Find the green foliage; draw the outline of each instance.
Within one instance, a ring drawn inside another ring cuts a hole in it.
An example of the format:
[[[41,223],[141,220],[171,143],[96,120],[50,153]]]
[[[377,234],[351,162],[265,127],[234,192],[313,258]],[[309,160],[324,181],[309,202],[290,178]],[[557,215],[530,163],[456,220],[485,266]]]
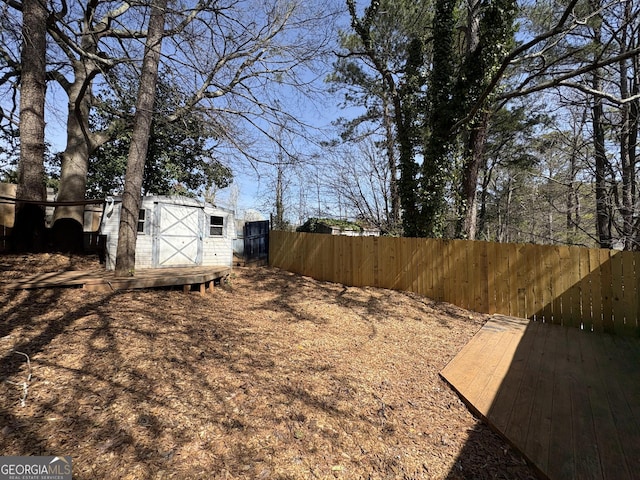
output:
[[[354,34],[341,36],[342,47],[349,52],[337,61],[332,81],[344,88],[345,104],[365,107],[365,113],[354,121],[342,123],[344,140],[355,140],[372,131],[386,133],[381,118],[393,107],[393,149],[400,174],[397,185],[400,193],[404,236],[440,236],[452,233],[463,236],[475,234],[477,194],[482,195],[479,230],[485,238],[505,240],[588,242],[593,233],[593,218],[598,219],[598,234],[607,241],[617,234],[626,249],[638,244],[637,185],[638,81],[637,44],[638,15],[633,2],[517,2],[513,0],[438,0],[413,2],[421,12],[428,11],[427,22],[420,21],[408,1],[375,0],[357,9],[355,0],[348,0]],[[537,113],[546,108],[561,112],[554,128]],[[414,28],[407,21],[409,13],[415,16]],[[519,106],[516,99],[526,96],[527,102]],[[562,149],[555,145],[564,138]],[[381,141],[379,147],[390,149]]]
[[[417,236],[421,216],[419,212],[419,182],[418,177],[420,168],[415,159],[421,139],[420,125],[422,121],[424,108],[423,91],[426,79],[422,73],[425,59],[423,42],[414,37],[409,43],[405,71],[405,80],[399,91],[401,110],[401,118],[397,120],[397,134],[400,152],[399,163],[401,175],[398,187],[403,213],[403,228],[405,236]]]
[[[315,218],[313,217],[308,219],[305,223],[297,228],[296,231],[300,232],[315,233],[322,230],[322,227],[336,227],[342,230],[351,230],[360,232],[364,231],[362,227],[356,223],[345,220],[325,218]]]
[[[426,138],[422,171],[420,198],[420,217],[405,220],[405,230],[411,228],[411,236],[420,236],[437,237],[442,236],[444,229],[444,216],[446,203],[445,190],[451,176],[452,168],[451,154],[455,138],[451,135],[456,116],[452,105],[454,69],[455,63],[454,46],[455,14],[456,0],[437,0],[433,28],[434,38],[432,68],[427,95],[427,107]]]
[[[539,158],[533,154],[531,147],[539,131],[547,127],[551,120],[547,115],[533,112],[523,105],[503,108],[493,113],[491,127],[487,136],[485,151],[485,163],[483,168],[488,168],[486,164],[499,164],[500,166],[523,170],[531,170],[537,165]],[[540,153],[546,154],[541,150]]]
[[[232,179],[232,171],[216,158],[212,144],[217,135],[201,112],[194,110],[174,120],[173,116],[182,106],[181,102],[187,95],[176,86],[163,83],[161,74],[159,79],[153,120],[143,181],[143,193],[160,195],[181,194],[190,196],[203,195],[214,187],[221,188],[228,186]],[[120,192],[123,186],[131,135],[131,116],[135,102],[133,93],[138,89],[129,81],[116,99],[115,94],[104,98],[92,121],[98,127],[115,126],[115,139],[99,148],[89,160],[88,195],[102,196]],[[130,113],[123,118],[121,112]]]
[[[17,183],[17,167],[19,159],[19,135],[17,130],[2,127],[4,128],[0,128],[0,182]]]
[[[433,61],[428,93],[428,110],[422,179],[421,216],[415,227],[419,236],[443,236],[445,229],[447,205],[447,185],[455,184],[457,178],[463,186],[474,185],[482,148],[477,146],[475,139],[484,137],[493,96],[487,94],[491,80],[514,43],[514,22],[517,4],[514,0],[499,0],[479,3],[476,7],[467,10],[466,26],[467,34],[462,56],[455,51],[455,35],[458,25],[456,0],[437,0],[434,27]],[[463,219],[472,200],[465,197],[474,191],[472,186],[458,202],[458,215]]]
[[[515,19],[517,4],[515,0],[501,0],[485,3],[480,11],[478,38],[478,44],[474,46],[468,51],[463,60],[454,93],[456,106],[459,110],[459,115],[465,115],[478,101],[503,60],[514,45]]]
[[[432,0],[372,0],[361,17],[358,13],[355,0],[346,0],[351,18],[353,33],[341,33],[340,40],[341,47],[347,52],[334,64],[334,73],[327,78],[337,90],[344,91],[344,106],[356,105],[365,108],[363,114],[349,121],[336,122],[342,129],[341,136],[343,141],[360,141],[364,135],[375,135],[378,140],[377,145],[387,156],[392,176],[389,192],[391,196],[389,203],[396,206],[389,224],[400,224],[399,211],[401,206],[406,231],[412,235],[412,219],[418,218],[417,205],[419,166],[416,159],[422,137],[420,129],[424,115],[424,91],[429,52],[425,47],[432,16]]]
[[[574,137],[575,133],[568,131],[551,132],[549,126],[554,119],[544,114],[536,114],[530,102],[519,106],[501,109],[495,113],[487,138],[484,163],[481,168],[478,225],[478,237],[484,240],[506,242],[563,243],[594,246],[592,238],[595,234],[593,186],[588,178],[571,171],[571,164],[567,160],[571,156],[579,163],[592,155],[588,142]],[[575,199],[570,209],[566,201],[571,194]]]

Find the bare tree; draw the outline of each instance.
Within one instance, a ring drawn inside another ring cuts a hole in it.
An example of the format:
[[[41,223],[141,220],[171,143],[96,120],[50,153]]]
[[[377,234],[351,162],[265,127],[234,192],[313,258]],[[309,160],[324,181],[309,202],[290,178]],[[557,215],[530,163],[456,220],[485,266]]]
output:
[[[636,173],[638,163],[637,156],[637,146],[640,117],[640,58],[636,56],[629,59],[621,59],[618,64],[620,100],[620,166],[622,182],[621,195],[619,206],[622,224],[620,230],[625,250],[640,250],[640,221],[640,196],[638,196],[638,180]],[[637,29],[639,26],[637,20],[638,10],[633,2],[628,1],[624,3],[623,16],[623,26],[618,37],[619,50],[621,54],[639,44]]]
[[[135,264],[135,253],[137,233],[137,226],[141,200],[144,165],[146,159],[154,107],[162,41],[164,36],[164,29],[167,0],[152,0],[151,11],[139,89],[131,143],[128,158],[122,202],[116,258],[115,275],[122,276],[133,275]]]
[[[391,172],[387,160],[371,139],[360,142],[351,152],[344,149],[336,153],[330,168],[326,171],[324,180],[326,196],[341,206],[345,211],[347,217],[355,218],[378,228],[385,234],[397,235],[401,233],[392,213],[393,206],[389,192]]]
[[[49,24],[49,32],[57,48],[51,53],[55,61],[48,73],[67,95],[66,146],[61,155],[61,167],[58,200],[70,202],[84,200],[89,157],[95,149],[112,138],[109,131],[92,131],[90,124],[90,113],[95,100],[93,93],[94,83],[97,77],[107,72],[116,65],[127,58],[124,51],[116,53],[110,50],[109,42],[122,42],[128,39],[144,38],[145,33],[128,26],[126,14],[131,10],[128,3],[116,4],[112,10],[104,11],[96,0],[87,0],[86,5],[70,3],[69,10],[65,8],[55,16],[56,21]],[[84,207],[80,206],[61,206],[56,208],[54,216],[54,236],[78,239],[82,231]],[[79,13],[81,21],[73,22]]]
[[[461,127],[472,120],[492,93],[500,102],[507,102],[515,98],[556,92],[561,102],[575,91],[582,95],[581,102],[591,108],[590,133],[593,145],[594,192],[596,207],[595,223],[601,248],[611,248],[616,242],[627,248],[639,248],[633,245],[638,215],[636,144],[638,102],[640,98],[638,90],[638,61],[640,50],[637,33],[639,14],[637,1],[605,2],[594,0],[582,3],[572,0],[564,4],[553,2],[535,2],[523,11],[529,20],[525,31],[520,31],[527,40],[518,45],[503,59],[475,106],[458,123],[457,127]],[[510,71],[515,73],[498,93],[495,89]],[[611,146],[618,142],[617,151]]]
[[[19,98],[18,94],[20,89],[21,59],[23,38],[22,31],[22,3],[17,3],[11,9],[6,3],[0,11],[0,98],[4,101],[0,102],[0,126],[4,137],[10,140],[15,137],[19,121]]]
[[[290,98],[297,93],[314,94],[313,81],[322,73],[313,68],[327,51],[332,33],[332,19],[335,13],[327,4],[319,5],[299,0],[225,0],[221,1],[199,0],[185,8],[183,4],[166,12],[165,53],[160,60],[164,71],[172,72],[166,80],[180,83],[190,93],[168,121],[180,122],[187,113],[197,108],[216,130],[213,139],[229,158],[242,158],[259,163],[261,156],[256,146],[258,137],[277,142],[271,134],[270,124],[288,122],[292,131],[303,135],[308,126],[281,101],[283,96]],[[89,157],[98,147],[111,139],[115,129],[110,125],[97,131],[91,121],[91,113],[102,90],[119,91],[117,69],[139,69],[141,61],[143,42],[148,33],[143,22],[145,5],[127,2],[102,3],[97,0],[77,0],[61,3],[48,22],[48,32],[53,41],[48,52],[49,64],[48,77],[56,82],[68,98],[66,117],[67,143],[63,152],[59,196],[60,201],[84,200]],[[63,229],[81,230],[82,207],[60,206],[55,211],[55,224],[69,220]],[[0,45],[3,58],[10,58],[16,45]],[[18,0],[4,0],[5,5],[17,11],[22,5]],[[130,111],[120,111],[121,121],[131,125]]]
[[[45,108],[46,74],[45,52],[46,48],[46,22],[48,14],[42,0],[24,0],[22,7],[23,16],[22,33],[23,41],[21,58],[20,105],[20,156],[18,174],[17,200],[38,201],[46,200],[44,181],[45,124],[44,119]],[[38,251],[44,247],[44,209],[40,205],[17,201],[16,206],[16,218],[13,235],[15,247],[21,250]]]

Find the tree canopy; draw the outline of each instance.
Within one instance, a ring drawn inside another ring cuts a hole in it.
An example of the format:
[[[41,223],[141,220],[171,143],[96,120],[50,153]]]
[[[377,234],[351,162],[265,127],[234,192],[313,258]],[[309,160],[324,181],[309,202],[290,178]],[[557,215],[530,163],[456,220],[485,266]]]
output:
[[[295,202],[297,220],[332,213],[362,218],[388,232],[406,235],[567,242],[631,249],[640,249],[640,207],[637,153],[640,95],[639,5],[630,0],[608,3],[593,0],[539,1],[379,0],[371,1],[341,0],[339,4],[275,0],[214,3],[196,1],[169,5],[160,64],[160,80],[143,187],[146,192],[161,193],[177,191],[206,196],[230,181],[230,169],[243,160],[259,176],[272,177],[276,216],[285,226],[285,202]],[[111,192],[120,188],[143,49],[147,34],[147,4],[87,2],[48,3],[46,74],[48,94],[65,98],[66,148],[61,152],[60,199],[77,199],[95,191]],[[0,87],[3,93],[0,127],[9,136],[18,124],[22,2],[7,0],[0,16]],[[314,119],[340,105],[345,108],[344,118],[333,118],[335,130],[320,139],[310,133],[322,121]],[[324,109],[291,109],[293,93],[303,91],[308,97],[325,92]],[[78,212],[72,207],[56,210],[56,218],[78,218]],[[336,36],[332,21],[338,10],[344,22]],[[332,67],[320,61],[334,51]],[[318,86],[318,78],[329,80],[324,92]]]
[[[607,4],[598,1],[534,2],[498,1],[494,2],[443,0],[420,3],[420,17],[425,35],[413,35],[404,20],[413,10],[403,2],[371,2],[359,8],[354,0],[345,0],[352,19],[351,33],[343,35],[341,58],[330,78],[334,90],[343,92],[346,105],[360,105],[365,113],[355,121],[344,122],[343,141],[360,142],[354,128],[367,122],[385,150],[392,137],[397,169],[390,182],[397,182],[405,236],[453,236],[471,238],[486,235],[486,217],[477,222],[479,211],[485,216],[486,189],[498,166],[509,164],[500,159],[492,165],[495,150],[489,143],[505,125],[504,115],[520,115],[524,107],[534,119],[553,111],[557,114],[579,102],[590,111],[591,123],[582,121],[582,131],[569,132],[560,115],[548,116],[554,120],[534,127],[537,138],[550,138],[554,128],[562,136],[573,135],[572,151],[565,154],[569,176],[563,182],[565,206],[551,201],[546,207],[564,210],[568,230],[583,224],[580,206],[593,205],[598,243],[609,248],[618,237],[626,248],[638,248],[638,203],[636,147],[639,90],[637,34],[639,7],[629,0]],[[397,30],[405,33],[405,40],[389,62],[388,48],[397,38]],[[528,158],[550,154],[550,150],[534,152],[536,143],[530,143]],[[577,191],[589,188],[596,200],[588,203]],[[391,106],[395,115],[391,131],[385,128],[390,117],[385,105]],[[507,187],[512,194],[523,189],[525,185]],[[549,241],[558,236],[541,234],[537,237]],[[559,181],[554,172],[537,172]],[[513,175],[516,162],[502,174]],[[589,138],[593,149],[583,149]],[[394,28],[376,28],[389,22]],[[527,98],[526,104],[517,104],[520,98]]]
[[[176,120],[172,120],[188,98],[186,93],[180,90],[180,86],[167,84],[161,72],[159,79],[142,186],[142,194],[168,195],[177,193],[211,199],[216,189],[228,186],[232,180],[232,170],[216,158],[217,134],[204,117],[204,112],[193,109]],[[114,139],[98,148],[90,158],[87,191],[88,196],[95,197],[122,193],[125,171],[131,136],[131,117],[122,117],[121,112],[132,112],[138,80],[131,79],[128,86],[123,84],[123,94],[117,98],[108,92],[102,95],[91,119],[93,128],[99,129],[109,125],[115,125],[113,132]]]

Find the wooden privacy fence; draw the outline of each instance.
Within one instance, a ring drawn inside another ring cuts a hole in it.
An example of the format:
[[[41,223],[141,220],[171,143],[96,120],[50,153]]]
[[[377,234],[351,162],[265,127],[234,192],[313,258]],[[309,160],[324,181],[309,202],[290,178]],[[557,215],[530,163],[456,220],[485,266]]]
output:
[[[473,311],[491,314],[497,313],[581,328],[585,330],[640,336],[640,253],[555,245],[505,244],[477,241],[379,237],[352,237],[271,231],[269,261],[271,265],[318,279],[353,286],[370,286],[415,292],[435,300],[448,302]]]

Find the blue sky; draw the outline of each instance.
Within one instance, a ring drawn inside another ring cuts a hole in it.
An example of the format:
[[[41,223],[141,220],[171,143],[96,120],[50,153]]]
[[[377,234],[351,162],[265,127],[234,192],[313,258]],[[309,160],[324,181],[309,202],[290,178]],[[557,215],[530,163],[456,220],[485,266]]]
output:
[[[265,206],[265,199],[273,195],[270,184],[270,170],[267,166],[256,163],[240,162],[233,160],[228,163],[234,172],[235,183],[233,187],[220,190],[217,194],[217,203],[224,205],[229,203],[229,198],[238,192],[237,210],[241,218],[245,210],[259,210],[267,219],[270,212]],[[313,136],[319,135],[321,130],[326,132],[333,120],[344,114],[338,107],[338,97],[332,98],[327,92],[314,101],[284,88],[280,92],[275,81],[271,94],[281,102],[284,108],[294,117],[309,125],[308,133]],[[51,83],[47,92],[46,121],[46,139],[51,144],[53,153],[64,150],[66,142],[65,128],[67,114],[66,109],[68,98],[55,84]],[[313,78],[313,88],[324,88],[323,78],[329,73],[332,59],[327,60],[325,71],[316,72]],[[341,23],[345,26],[346,10],[343,0],[328,0],[344,11]],[[306,146],[299,141],[295,148],[299,151],[310,151],[318,148],[310,142]],[[266,159],[271,155],[275,156],[274,147],[262,146]],[[334,33],[337,40],[337,27]],[[221,160],[225,158],[222,153]]]

